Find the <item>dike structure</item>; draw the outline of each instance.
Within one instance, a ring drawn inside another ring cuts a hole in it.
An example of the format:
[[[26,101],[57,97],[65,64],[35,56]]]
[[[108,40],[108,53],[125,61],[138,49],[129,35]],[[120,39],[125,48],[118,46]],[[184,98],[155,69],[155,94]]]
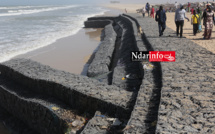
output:
[[[133,28],[133,23],[128,17],[122,16],[112,17],[90,18],[85,24],[86,27],[100,28],[104,28],[101,38],[102,40],[93,60],[89,67],[87,76],[76,75],[62,71],[53,69],[48,66],[42,65],[40,63],[32,61],[28,59],[14,59],[0,64],[0,105],[2,109],[1,115],[6,115],[14,117],[9,122],[7,118],[0,119],[4,122],[7,122],[9,129],[18,133],[64,134],[65,133],[122,133],[129,119],[136,100],[137,94],[143,79],[143,69],[141,64],[137,62],[132,62],[129,60],[130,56],[130,51],[138,51],[136,40],[137,30]],[[122,80],[128,73],[135,77],[131,79]],[[21,128],[19,124],[24,124]],[[13,120],[18,120],[17,123]],[[118,125],[115,124],[118,120]]]
[[[145,128],[153,128],[153,133],[160,134],[184,133],[193,134],[206,134],[215,133],[215,128],[213,127],[215,124],[214,100],[215,94],[214,90],[215,86],[214,82],[215,78],[215,62],[211,59],[215,59],[215,54],[198,45],[186,38],[180,38],[175,35],[175,31],[167,27],[162,37],[159,37],[158,24],[153,19],[143,18],[137,14],[129,14],[143,30],[142,39],[148,51],[176,51],[176,62],[169,62],[153,63],[158,66],[157,71],[153,70],[154,77],[151,77],[155,83],[153,87],[153,95],[158,97],[151,97],[151,104],[159,104],[153,98],[157,100],[160,98],[160,102],[158,108],[156,105],[156,114],[154,114],[157,118],[153,122],[140,118],[137,119],[137,115],[142,113],[145,108],[137,107],[137,105],[144,105],[142,104],[137,101],[144,97],[137,98],[136,104],[128,124],[131,125],[137,126],[137,121],[140,127],[135,127],[127,132],[151,133]],[[144,80],[148,77],[144,75]],[[145,86],[143,81],[143,86]]]
[[[124,14],[116,17],[90,17],[85,23],[85,28],[104,28],[101,37],[101,42],[95,55],[88,69],[87,76],[76,75],[66,72],[54,69],[36,62],[26,59],[14,59],[0,64],[0,120],[4,122],[11,131],[20,134],[69,134],[73,133],[90,134],[122,133],[127,134],[156,134],[187,133],[215,133],[214,91],[215,67],[214,69],[215,62],[210,59],[215,59],[215,55],[187,39],[176,37],[174,31],[168,28],[165,31],[164,36],[158,37],[158,27],[156,22],[148,17],[144,18],[137,14]],[[163,63],[155,62],[151,63],[143,62],[131,62],[131,51],[176,51],[176,62]]]

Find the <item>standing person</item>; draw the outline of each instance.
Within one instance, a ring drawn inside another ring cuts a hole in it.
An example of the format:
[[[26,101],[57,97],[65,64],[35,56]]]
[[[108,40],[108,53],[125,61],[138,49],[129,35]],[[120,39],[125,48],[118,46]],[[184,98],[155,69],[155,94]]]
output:
[[[207,11],[203,13],[205,14],[203,14],[204,24],[203,25],[205,26],[204,37],[204,39],[210,39],[212,34],[213,25],[214,21],[214,14],[210,6],[211,5],[207,5]]]
[[[154,13],[155,9],[154,11],[154,6],[152,6],[151,12],[150,16],[154,18]]]
[[[176,31],[177,37],[179,34],[179,26],[180,28],[180,37],[182,37],[183,32],[184,18],[186,18],[189,22],[189,20],[186,16],[186,11],[182,8],[184,8],[182,4],[180,7],[181,8],[178,8],[175,12],[175,21],[177,29]]]
[[[194,8],[192,7],[191,11],[190,9],[191,13],[192,14],[193,14]]]
[[[193,32],[194,36],[195,36],[198,30],[199,18],[198,13],[197,15],[195,10],[194,9],[193,14],[191,19],[191,23],[193,26]]]
[[[188,12],[190,12],[190,8],[191,4],[192,3],[188,2]]]
[[[202,16],[202,11],[200,7],[197,8],[197,13],[199,17],[200,23],[199,21],[198,28],[198,32],[201,32],[202,30],[202,22],[201,24]]]
[[[163,6],[160,6],[159,10],[156,12],[155,20],[158,22],[159,32],[159,36],[162,36],[164,31],[166,27],[166,18],[167,20],[165,10],[163,10]]]
[[[148,17],[149,17],[150,5],[147,1],[146,7],[145,5],[145,8],[148,13]]]
[[[178,8],[178,4],[176,0],[175,5],[176,10]]]
[[[143,17],[145,17],[145,8],[143,6],[142,13]]]
[[[125,13],[127,13],[126,7],[125,9]]]

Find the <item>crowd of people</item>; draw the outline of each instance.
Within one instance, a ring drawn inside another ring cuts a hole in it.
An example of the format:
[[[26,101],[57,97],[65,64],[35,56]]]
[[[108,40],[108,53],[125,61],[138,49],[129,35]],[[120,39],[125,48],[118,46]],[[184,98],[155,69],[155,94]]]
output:
[[[184,19],[187,19],[187,21],[190,21],[190,20],[186,15],[186,11],[187,9],[189,13],[190,11],[192,15],[191,19],[191,25],[193,25],[193,34],[194,36],[198,33],[202,31],[202,24],[204,25],[205,31],[204,29],[203,39],[210,39],[212,34],[213,26],[215,23],[214,10],[213,12],[212,7],[209,2],[205,5],[205,9],[201,9],[200,5],[191,7],[191,3],[188,2],[186,10],[185,10],[185,6],[181,4],[179,8],[177,3],[175,3],[176,8],[175,13],[175,21],[174,19],[176,26],[176,35],[182,37],[183,37],[183,33]],[[166,16],[166,12],[163,7],[164,6],[160,6],[158,10],[154,8],[154,6],[151,7],[149,3],[148,2],[142,10],[143,17],[147,16],[144,14],[148,13],[148,17],[155,18],[155,22],[156,20],[158,22],[159,32],[159,36],[162,36],[164,31],[166,27],[166,22],[167,18]],[[153,15],[156,14],[155,16]],[[203,24],[202,22],[203,19]]]

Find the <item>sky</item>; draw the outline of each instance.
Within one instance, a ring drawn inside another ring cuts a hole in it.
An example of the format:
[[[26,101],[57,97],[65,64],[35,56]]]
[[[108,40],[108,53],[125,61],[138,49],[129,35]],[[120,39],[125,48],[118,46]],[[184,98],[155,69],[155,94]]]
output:
[[[0,6],[9,5],[57,5],[76,4],[88,4],[93,3],[91,4],[98,3],[110,3],[111,0],[0,0]],[[159,1],[157,0],[116,0],[121,2],[119,3],[140,3],[145,4],[147,2],[152,3],[156,3]],[[174,3],[176,1],[179,3],[187,3],[188,1],[191,2],[201,2],[205,1],[206,3],[206,0],[163,0],[159,0],[160,3],[167,3],[165,2]],[[208,1],[212,1],[214,0],[210,0]]]

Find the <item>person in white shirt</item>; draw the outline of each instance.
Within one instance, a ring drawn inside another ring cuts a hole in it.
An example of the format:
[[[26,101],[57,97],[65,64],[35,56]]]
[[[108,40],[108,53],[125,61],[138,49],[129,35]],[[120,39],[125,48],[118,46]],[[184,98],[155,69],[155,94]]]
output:
[[[177,37],[179,34],[179,26],[180,28],[180,37],[182,37],[183,31],[184,19],[187,19],[189,22],[189,18],[186,17],[186,11],[182,8],[184,8],[182,4],[180,7],[181,8],[178,8],[175,12],[175,21],[177,29],[176,31]]]
[[[146,11],[144,7],[142,9],[142,13],[143,17],[145,17],[145,13]]]
[[[176,10],[178,8],[178,4],[176,0],[175,5]]]

